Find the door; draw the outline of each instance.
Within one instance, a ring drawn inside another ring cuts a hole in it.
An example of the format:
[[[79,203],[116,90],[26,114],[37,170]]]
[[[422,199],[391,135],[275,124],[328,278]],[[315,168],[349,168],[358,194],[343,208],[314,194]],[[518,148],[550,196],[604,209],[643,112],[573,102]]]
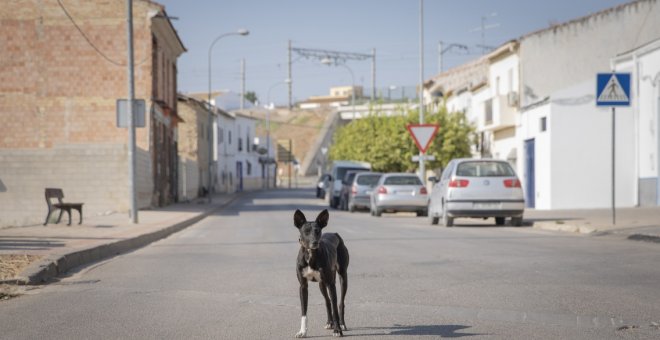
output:
[[[237,191],[242,191],[243,189],[243,178],[242,165],[243,165],[241,161],[240,161],[236,163],[236,167],[237,185]]]
[[[525,177],[525,194],[526,206],[530,208],[535,208],[535,139],[530,139],[525,141],[525,170],[526,168]]]

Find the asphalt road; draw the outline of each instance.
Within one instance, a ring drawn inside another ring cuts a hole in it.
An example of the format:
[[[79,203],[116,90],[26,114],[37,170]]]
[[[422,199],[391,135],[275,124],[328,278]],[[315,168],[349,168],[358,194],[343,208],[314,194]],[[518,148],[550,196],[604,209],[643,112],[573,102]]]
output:
[[[340,232],[351,254],[346,312],[347,336],[368,339],[464,338],[471,339],[660,339],[660,245],[606,237],[581,236],[541,231],[529,228],[496,227],[492,224],[459,219],[457,228],[430,226],[427,219],[407,214],[385,214],[379,219],[368,214],[331,211],[327,232]],[[293,225],[293,212],[298,207],[312,220],[324,207],[311,190],[281,190],[247,195],[220,212],[179,233],[141,249],[82,269],[66,278],[0,304],[0,339],[291,339],[300,328],[300,310],[295,265],[298,248],[298,231]],[[325,330],[325,306],[316,284],[310,284],[309,337],[331,337],[331,331]]]

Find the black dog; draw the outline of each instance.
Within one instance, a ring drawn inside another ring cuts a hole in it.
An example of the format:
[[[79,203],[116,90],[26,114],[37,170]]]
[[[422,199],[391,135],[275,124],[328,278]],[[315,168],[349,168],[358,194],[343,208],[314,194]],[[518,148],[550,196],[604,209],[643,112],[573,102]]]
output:
[[[336,233],[322,234],[321,229],[327,225],[329,218],[329,214],[327,210],[322,211],[314,222],[308,222],[300,209],[294,213],[294,225],[300,230],[300,237],[299,241],[301,245],[297,259],[297,275],[300,285],[300,294],[302,315],[300,332],[295,335],[299,338],[305,337],[307,332],[308,281],[319,282],[319,286],[326,303],[327,319],[326,329],[333,328],[333,336],[343,336],[342,329],[347,330],[344,319],[344,300],[347,289],[347,269],[349,262],[349,254],[342,238]],[[339,305],[337,305],[337,294],[335,282],[337,272],[340,276],[341,288],[341,297]]]

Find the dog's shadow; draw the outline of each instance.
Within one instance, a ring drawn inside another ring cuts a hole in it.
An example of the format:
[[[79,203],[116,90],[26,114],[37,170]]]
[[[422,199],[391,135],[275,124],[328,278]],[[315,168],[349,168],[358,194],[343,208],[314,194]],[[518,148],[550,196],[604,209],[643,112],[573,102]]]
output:
[[[396,324],[390,327],[357,327],[352,329],[356,334],[351,334],[351,332],[345,332],[344,336],[357,336],[393,335],[408,336],[412,335],[423,336],[437,336],[445,338],[456,338],[470,336],[484,335],[485,334],[473,333],[456,333],[459,331],[470,328],[472,326],[456,325],[400,325]],[[366,333],[361,333],[361,331],[366,331]]]

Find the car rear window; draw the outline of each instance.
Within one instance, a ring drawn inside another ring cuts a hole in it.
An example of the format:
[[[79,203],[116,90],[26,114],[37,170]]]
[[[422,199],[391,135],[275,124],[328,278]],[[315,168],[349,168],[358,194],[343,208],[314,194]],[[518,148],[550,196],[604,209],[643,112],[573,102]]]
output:
[[[515,172],[508,163],[502,162],[477,161],[473,162],[465,162],[461,163],[457,166],[456,173],[457,176],[466,177],[504,177],[515,176]]]
[[[380,175],[360,175],[357,180],[357,184],[360,185],[375,186],[377,183],[380,177]]]
[[[414,176],[393,176],[385,179],[384,184],[387,185],[422,185],[421,181],[418,177]]]

